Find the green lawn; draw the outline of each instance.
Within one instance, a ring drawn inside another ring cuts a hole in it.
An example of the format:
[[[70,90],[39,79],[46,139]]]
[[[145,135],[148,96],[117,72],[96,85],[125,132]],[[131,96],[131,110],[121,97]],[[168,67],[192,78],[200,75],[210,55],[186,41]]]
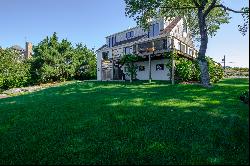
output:
[[[37,92],[9,98],[0,99],[0,164],[130,164],[238,164],[249,164],[249,106],[239,101],[239,95],[245,90],[249,88],[248,79],[225,79],[208,90],[196,85],[172,85],[161,82],[150,84],[143,82],[129,83],[107,82],[77,82],[47,89]]]

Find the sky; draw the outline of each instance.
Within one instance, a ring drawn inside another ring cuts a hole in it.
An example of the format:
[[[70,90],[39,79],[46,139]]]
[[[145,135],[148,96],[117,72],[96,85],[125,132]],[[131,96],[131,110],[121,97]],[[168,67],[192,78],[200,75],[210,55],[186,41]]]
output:
[[[74,44],[82,42],[82,43],[87,45],[88,48],[93,48],[97,49],[105,43],[105,37],[114,33],[125,30],[130,27],[136,26],[136,22],[131,18],[125,16],[125,5],[124,0],[0,0],[0,46],[4,48],[13,46],[17,44],[24,48],[26,40],[36,45],[47,36],[51,36],[56,31],[60,39],[66,38]],[[249,67],[249,31],[246,36],[242,36],[238,30],[237,25],[242,24],[242,18],[240,14],[231,14],[232,19],[229,24],[222,25],[216,36],[209,39],[207,55],[213,58],[216,62],[221,62],[224,55],[226,56],[226,65],[228,66]],[[244,6],[249,6],[249,0],[224,0],[224,4],[234,9],[239,9]]]

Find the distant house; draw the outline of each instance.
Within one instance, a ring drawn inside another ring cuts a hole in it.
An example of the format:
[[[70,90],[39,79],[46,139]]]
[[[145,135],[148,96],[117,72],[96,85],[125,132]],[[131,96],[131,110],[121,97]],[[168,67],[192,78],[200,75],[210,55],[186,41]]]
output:
[[[172,50],[176,50],[179,54],[181,56],[191,59],[197,58],[197,51],[194,47],[194,44],[190,33],[186,23],[184,19],[180,17],[177,17],[172,19],[156,19],[151,21],[151,25],[148,31],[138,26],[121,32],[115,33],[106,37],[106,44],[97,50],[97,80],[119,80],[123,79],[122,75],[126,74],[126,79],[130,79],[127,75],[127,70],[125,66],[119,68],[119,61],[124,54],[134,54],[138,56],[142,57],[143,60],[136,62],[137,67],[138,66],[136,79],[143,80],[149,79],[149,71],[151,74],[151,78],[154,80],[170,80],[170,75],[169,70],[166,66],[167,62],[168,64],[170,60],[164,57],[164,53],[168,52]]]
[[[32,43],[28,42],[26,42],[25,46],[27,47],[24,49],[18,45],[14,45],[11,47],[10,48],[20,53],[21,58],[24,59],[28,59],[32,57]]]

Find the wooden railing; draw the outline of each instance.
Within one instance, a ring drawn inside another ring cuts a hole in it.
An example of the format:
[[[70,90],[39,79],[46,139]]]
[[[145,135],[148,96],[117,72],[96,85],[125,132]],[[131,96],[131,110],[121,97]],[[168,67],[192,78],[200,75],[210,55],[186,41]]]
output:
[[[197,57],[197,51],[191,46],[185,43],[177,38],[172,36],[173,37],[166,36],[168,37],[153,40],[147,41],[140,43],[138,43],[133,46],[134,50],[134,53],[140,56],[143,56],[151,54],[153,50],[155,54],[161,53],[168,52],[172,50],[176,50],[179,54],[182,54],[190,58],[194,58],[193,59]],[[193,51],[188,51],[191,50]]]

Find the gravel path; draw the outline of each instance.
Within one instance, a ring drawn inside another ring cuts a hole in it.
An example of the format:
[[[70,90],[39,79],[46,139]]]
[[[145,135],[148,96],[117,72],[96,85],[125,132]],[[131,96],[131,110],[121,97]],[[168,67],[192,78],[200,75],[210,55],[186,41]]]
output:
[[[14,95],[16,95],[26,92],[33,92],[37,91],[50,87],[57,86],[61,84],[65,84],[65,82],[63,83],[50,83],[44,84],[33,86],[18,88],[14,88],[4,91],[1,93],[0,94],[0,99],[10,97]]]

